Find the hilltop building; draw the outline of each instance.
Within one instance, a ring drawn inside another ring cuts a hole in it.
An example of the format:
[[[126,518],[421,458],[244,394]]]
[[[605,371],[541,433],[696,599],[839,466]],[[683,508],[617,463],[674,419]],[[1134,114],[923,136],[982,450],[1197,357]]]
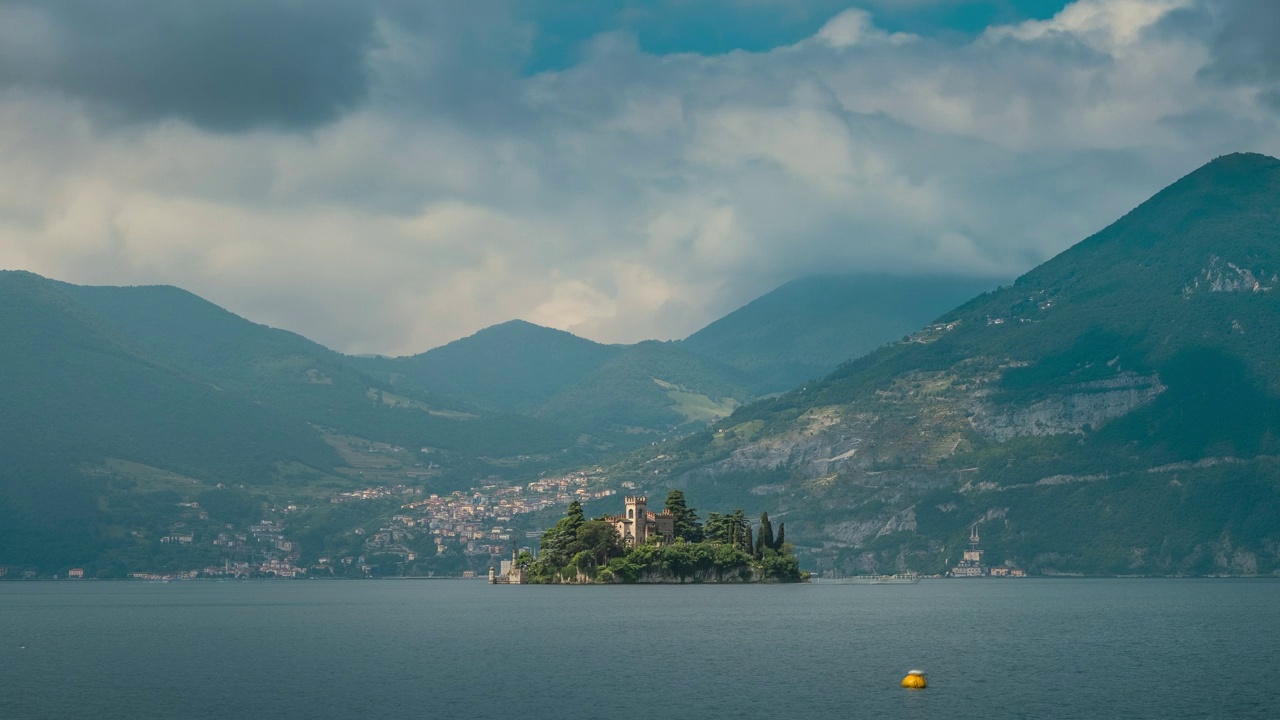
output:
[[[976,522],[971,528],[969,549],[964,552],[962,559],[950,572],[952,577],[981,577],[985,575],[985,569],[982,563],[983,552],[979,547],[980,538],[977,529]]]
[[[667,510],[657,513],[647,510],[647,496],[627,496],[625,500],[625,509],[624,514],[605,518],[613,525],[624,545],[629,547],[643,544],[653,537],[660,537],[663,543],[670,543],[674,541],[674,516]]]

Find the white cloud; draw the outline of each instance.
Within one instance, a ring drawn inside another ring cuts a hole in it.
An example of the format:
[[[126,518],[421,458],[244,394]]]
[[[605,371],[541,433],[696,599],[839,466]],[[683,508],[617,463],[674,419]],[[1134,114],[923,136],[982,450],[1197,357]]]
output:
[[[907,33],[887,33],[874,26],[871,13],[861,9],[852,8],[842,12],[831,19],[818,31],[816,38],[837,49],[846,48],[870,41],[886,41],[892,44],[900,44],[912,41],[916,37]]]
[[[332,123],[300,133],[269,129],[213,134],[179,119],[124,126],[103,124],[78,100],[36,91],[0,90],[0,264],[78,282],[178,284],[255,320],[289,328],[344,351],[414,353],[516,316],[611,342],[683,336],[746,300],[800,274],[842,269],[1016,274],[1062,250],[1209,158],[1235,149],[1280,153],[1278,119],[1247,82],[1215,86],[1200,71],[1213,60],[1209,40],[1195,32],[1164,32],[1161,23],[1192,0],[1081,0],[1049,20],[991,29],[969,42],[886,34],[863,10],[848,10],[830,19],[812,38],[764,53],[652,56],[622,34],[600,38],[573,68],[524,78],[495,65],[472,77],[459,68],[478,58],[474,48],[434,42],[431,29],[380,17],[381,43],[369,56],[370,101]],[[529,27],[515,23],[497,26],[491,45],[527,43]],[[479,26],[462,20],[439,31]]]

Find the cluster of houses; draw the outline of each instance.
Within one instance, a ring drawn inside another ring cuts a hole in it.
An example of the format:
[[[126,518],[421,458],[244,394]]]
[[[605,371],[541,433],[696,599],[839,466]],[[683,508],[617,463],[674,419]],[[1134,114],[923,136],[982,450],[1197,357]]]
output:
[[[181,520],[168,526],[166,533],[158,538],[159,543],[181,545],[209,542],[220,550],[226,560],[223,565],[173,572],[134,572],[129,577],[160,581],[206,577],[243,577],[256,576],[295,577],[309,573],[334,574],[357,568],[369,573],[366,555],[392,553],[413,562],[418,556],[409,543],[421,549],[424,536],[433,539],[437,556],[459,547],[467,555],[506,555],[515,541],[536,537],[539,533],[521,533],[512,527],[515,516],[563,507],[575,500],[582,502],[614,495],[616,490],[599,488],[602,480],[597,470],[541,479],[512,487],[493,481],[465,491],[419,498],[422,489],[398,485],[339,493],[329,498],[333,504],[402,497],[407,500],[387,525],[375,532],[356,527],[352,532],[363,537],[362,551],[349,556],[321,557],[310,567],[301,566],[301,547],[286,537],[284,522],[265,519],[246,528],[226,527],[198,535],[191,524],[209,519],[207,511],[197,502],[182,502]],[[84,568],[73,568],[66,577],[85,577]],[[10,574],[8,568],[0,567],[0,579]],[[284,509],[285,514],[299,510],[295,504]],[[141,538],[140,530],[132,533]]]
[[[438,553],[444,553],[451,544],[461,544],[467,554],[501,555],[508,552],[516,532],[510,525],[515,516],[552,508],[561,508],[576,500],[583,502],[613,495],[617,491],[610,489],[589,489],[599,478],[584,472],[564,476],[540,479],[523,486],[484,485],[467,492],[458,492],[445,496],[433,494],[426,499],[405,504],[401,513],[392,518],[393,524],[408,528],[422,528],[434,537]]]

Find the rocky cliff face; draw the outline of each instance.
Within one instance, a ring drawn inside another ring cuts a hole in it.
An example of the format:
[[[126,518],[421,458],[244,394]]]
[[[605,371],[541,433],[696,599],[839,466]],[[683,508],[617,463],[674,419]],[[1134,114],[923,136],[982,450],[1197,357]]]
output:
[[[1206,266],[1198,273],[1194,279],[1183,288],[1183,297],[1189,297],[1199,292],[1232,292],[1259,293],[1272,291],[1280,279],[1274,272],[1270,273],[1260,270],[1256,275],[1254,270],[1223,259],[1217,255],[1213,255]]]
[[[1156,376],[1125,372],[1114,378],[1072,385],[1046,399],[1021,407],[998,406],[981,402],[977,403],[972,418],[973,427],[989,440],[1000,442],[1023,436],[1045,436],[1081,432],[1087,428],[1095,429],[1150,403],[1167,389]]]

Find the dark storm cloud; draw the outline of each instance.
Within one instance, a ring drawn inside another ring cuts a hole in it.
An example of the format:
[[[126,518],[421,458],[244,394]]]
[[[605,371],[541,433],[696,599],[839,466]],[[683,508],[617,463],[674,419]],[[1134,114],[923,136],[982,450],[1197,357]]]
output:
[[[1188,14],[1185,20],[1209,20],[1216,28],[1209,45],[1213,60],[1200,72],[1203,78],[1212,82],[1233,85],[1253,85],[1259,87],[1259,96],[1272,106],[1280,110],[1280,3],[1275,0],[1225,0],[1211,5],[1199,13]]]
[[[323,124],[365,99],[368,83],[365,57],[375,41],[374,12],[368,3],[334,0],[7,0],[0,2],[0,18],[10,26],[0,32],[0,78],[0,87],[57,92],[90,101],[98,111],[126,121],[179,117],[207,129],[231,132],[260,126],[306,128]]]
[[[383,32],[382,46],[374,56],[378,66],[376,94],[384,101],[382,109],[389,112],[401,111],[420,118],[430,116],[448,118],[470,127],[523,127],[534,120],[524,112],[520,73],[538,28],[533,22],[517,17],[511,7],[519,0],[467,0],[465,5],[447,2],[425,2],[421,0],[377,0],[379,27]]]

